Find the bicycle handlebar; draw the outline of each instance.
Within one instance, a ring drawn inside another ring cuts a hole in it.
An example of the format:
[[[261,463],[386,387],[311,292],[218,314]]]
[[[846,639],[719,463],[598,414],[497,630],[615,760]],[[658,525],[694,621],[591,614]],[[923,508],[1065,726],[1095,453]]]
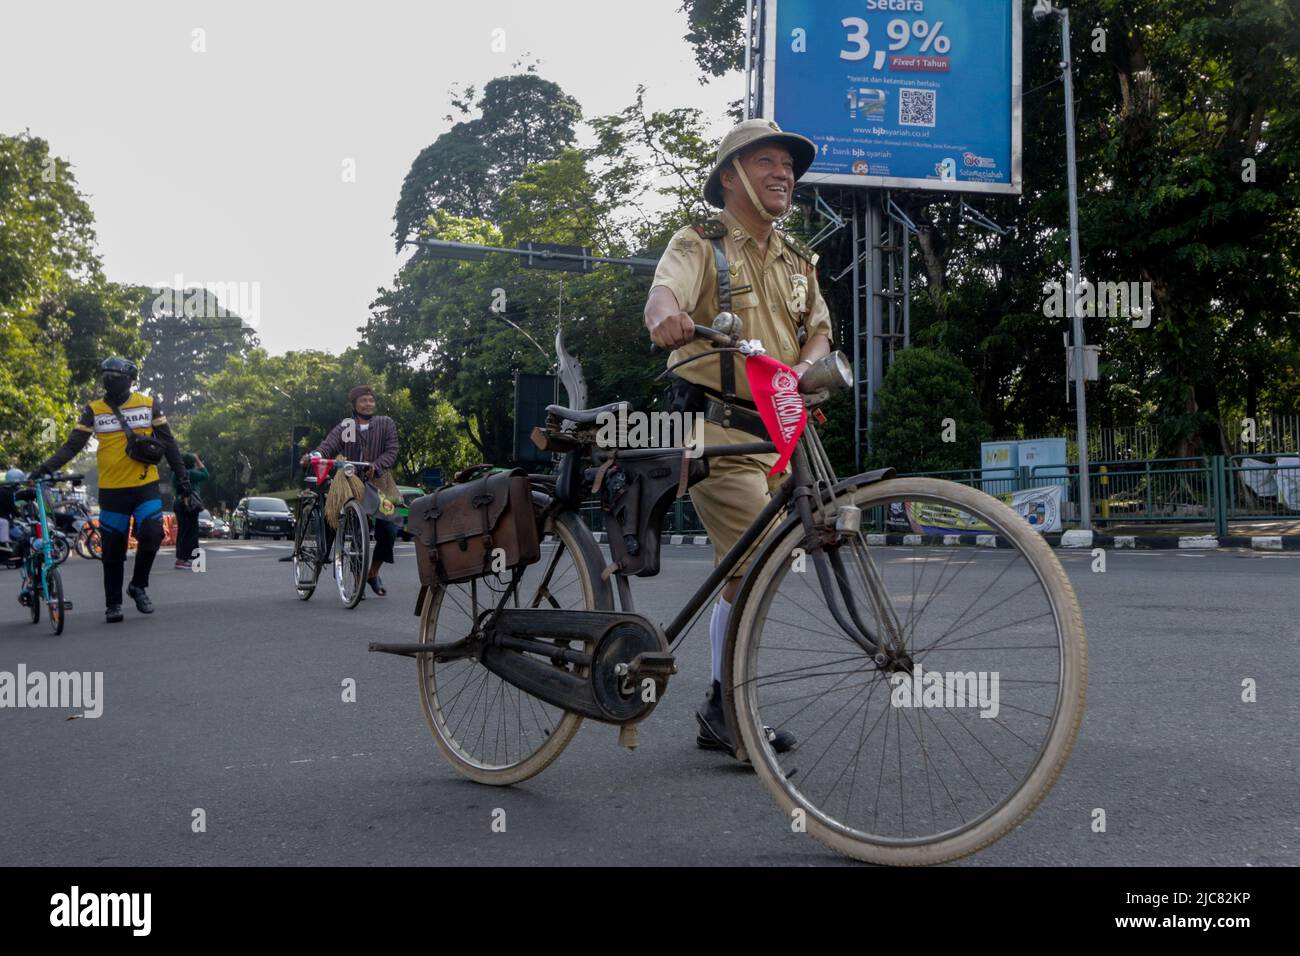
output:
[[[44,476],[32,475],[24,480],[27,484],[33,485],[42,484],[46,485],[67,482],[79,483],[85,480],[84,474],[66,473],[56,475]]]

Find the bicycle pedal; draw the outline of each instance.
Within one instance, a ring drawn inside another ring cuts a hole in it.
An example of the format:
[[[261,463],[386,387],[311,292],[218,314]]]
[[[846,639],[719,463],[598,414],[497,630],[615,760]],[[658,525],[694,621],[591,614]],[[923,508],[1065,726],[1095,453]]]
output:
[[[69,600],[65,600],[61,602],[61,608],[64,610],[69,610],[73,609],[73,602]]]
[[[677,673],[677,668],[674,657],[671,653],[655,652],[642,652],[636,656],[627,668],[627,672],[639,680],[643,676],[661,677],[665,679]]]

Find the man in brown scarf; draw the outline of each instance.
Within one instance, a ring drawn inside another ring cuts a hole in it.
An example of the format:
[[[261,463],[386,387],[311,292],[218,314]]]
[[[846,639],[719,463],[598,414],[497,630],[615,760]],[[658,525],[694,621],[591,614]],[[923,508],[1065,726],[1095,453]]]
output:
[[[349,460],[369,462],[373,467],[366,481],[380,493],[392,499],[401,499],[391,472],[398,458],[399,444],[395,422],[389,417],[375,414],[377,404],[373,390],[367,385],[358,385],[350,390],[349,396],[353,417],[342,421],[335,426],[315,450],[323,457],[343,457]],[[387,592],[378,574],[381,563],[394,563],[394,544],[398,530],[393,523],[377,515],[375,522],[375,546],[367,581],[377,595],[384,596]],[[309,455],[302,458],[305,465]]]

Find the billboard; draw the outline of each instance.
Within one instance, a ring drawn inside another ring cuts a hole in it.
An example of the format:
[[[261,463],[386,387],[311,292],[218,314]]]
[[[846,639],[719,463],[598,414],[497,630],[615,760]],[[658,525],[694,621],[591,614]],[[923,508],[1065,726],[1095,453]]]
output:
[[[763,35],[762,114],[788,130],[805,135],[818,146],[818,158],[800,183],[1019,194],[1021,190],[1021,0],[766,0]]]

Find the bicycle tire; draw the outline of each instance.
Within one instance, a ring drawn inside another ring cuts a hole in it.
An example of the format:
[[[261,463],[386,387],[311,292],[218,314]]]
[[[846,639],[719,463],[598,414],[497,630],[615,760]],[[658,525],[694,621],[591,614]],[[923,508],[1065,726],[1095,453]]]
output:
[[[767,546],[738,596],[736,620],[729,630],[723,686],[729,713],[760,779],[789,819],[796,810],[804,810],[806,832],[833,850],[862,861],[890,865],[930,865],[958,859],[986,847],[1016,828],[1046,796],[1064,767],[1076,739],[1085,708],[1087,680],[1086,638],[1080,609],[1068,577],[1043,537],[1010,507],[974,488],[929,478],[898,478],[855,488],[848,493],[864,514],[873,504],[893,500],[922,500],[938,502],[984,519],[1020,553],[1041,584],[1053,611],[1061,654],[1061,681],[1050,729],[1021,785],[968,827],[927,840],[900,842],[879,840],[844,826],[807,801],[796,784],[789,781],[768,741],[755,701],[759,676],[755,670],[759,639],[754,637],[766,603],[772,600],[793,548],[804,538],[799,522],[790,520]]]
[[[323,516],[318,502],[313,501],[306,506],[304,514],[300,514],[296,530],[292,566],[297,597],[304,601],[309,600],[314,594],[327,551],[323,526]],[[304,584],[301,566],[302,562],[302,544],[310,532],[314,539],[314,546],[310,584]]]
[[[33,624],[39,623],[43,598],[43,588],[40,582],[43,572],[39,570],[27,579],[30,583],[29,602],[29,614]]]
[[[102,560],[102,539],[100,530],[97,525],[87,523],[82,529],[77,538],[78,553],[87,560]]]
[[[46,576],[47,616],[54,635],[61,635],[65,627],[66,609],[64,605],[64,594],[60,571],[55,567],[48,571]]]
[[[539,747],[527,754],[510,764],[508,742],[505,763],[492,766],[468,753],[457,737],[458,728],[449,727],[455,702],[450,702],[445,710],[437,688],[438,666],[431,655],[421,655],[417,660],[417,673],[422,711],[431,734],[443,755],[460,774],[480,784],[502,786],[518,783],[537,775],[554,761],[570,743],[583,722],[582,715],[564,711]],[[564,547],[573,557],[573,564],[582,589],[582,604],[587,609],[613,610],[613,597],[609,582],[601,578],[600,548],[575,512],[564,511],[544,519],[543,530],[555,534],[556,547]],[[432,644],[446,592],[442,587],[433,587],[424,592],[418,643]],[[535,720],[534,698],[519,691],[516,701],[521,722],[526,701]],[[541,519],[548,498],[534,491],[534,509]],[[480,663],[465,664],[484,672],[486,684],[494,677]],[[470,671],[461,689],[477,679],[474,671]],[[577,668],[575,673],[584,674],[586,668]]]
[[[334,574],[340,598],[346,608],[354,609],[363,598],[371,552],[368,525],[365,515],[357,501],[349,499],[340,511],[335,540]],[[349,575],[351,579],[351,590],[347,585]]]

